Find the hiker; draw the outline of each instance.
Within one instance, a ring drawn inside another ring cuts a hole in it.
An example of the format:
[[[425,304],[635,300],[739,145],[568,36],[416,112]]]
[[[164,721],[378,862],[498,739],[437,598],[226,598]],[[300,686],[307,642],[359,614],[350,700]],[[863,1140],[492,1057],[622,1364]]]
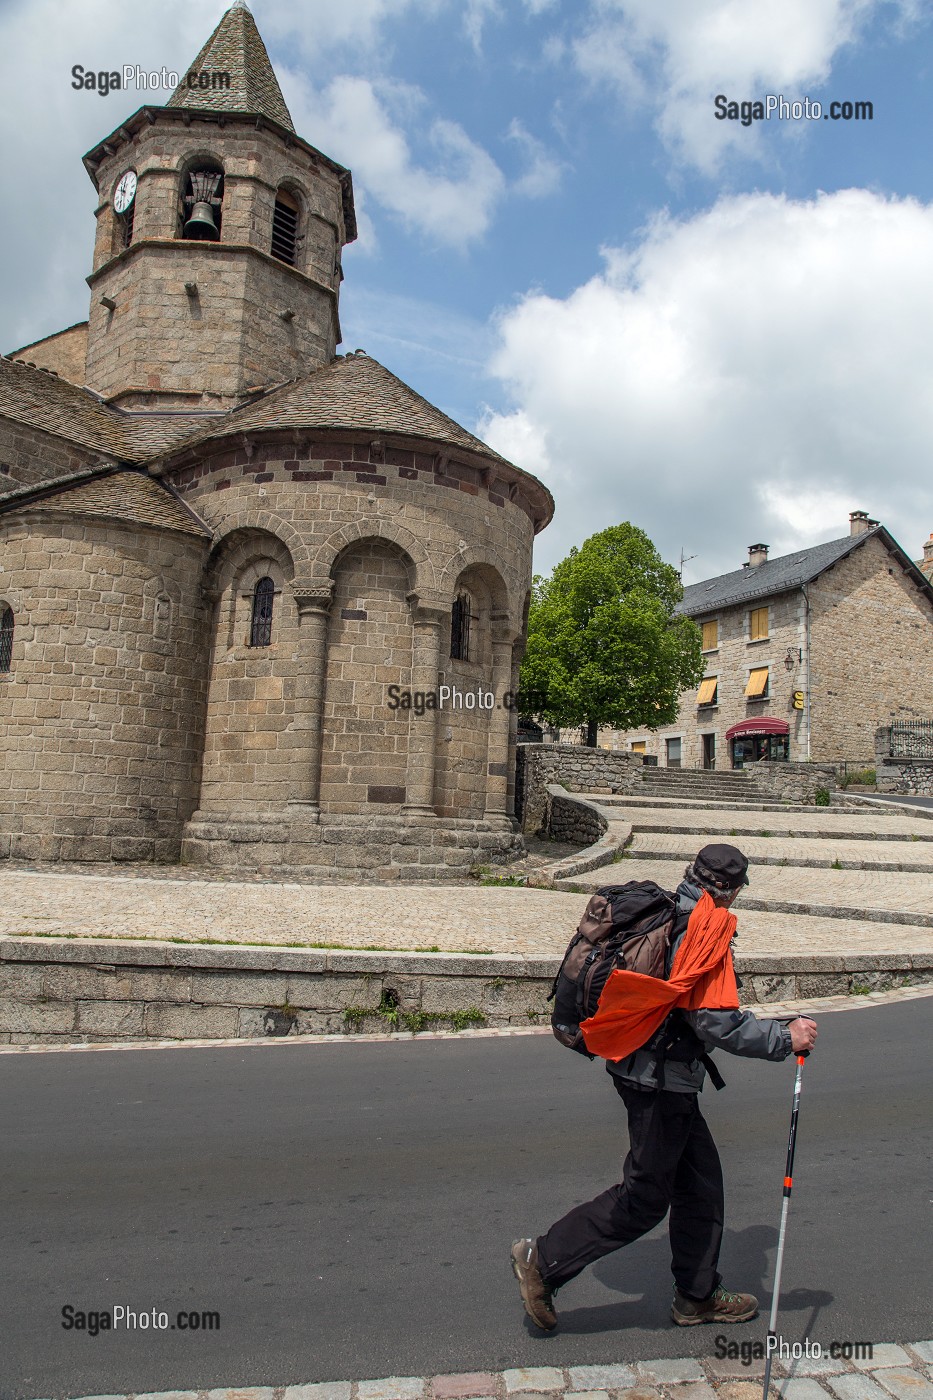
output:
[[[613,1083],[627,1108],[630,1148],[623,1167],[623,1180],[587,1203],[576,1207],[535,1240],[525,1239],[513,1243],[511,1257],[526,1312],[538,1327],[549,1332],[558,1324],[552,1296],[589,1264],[646,1234],[670,1212],[669,1230],[675,1285],[671,1316],[676,1325],[746,1322],[758,1314],[758,1300],[751,1294],[726,1291],[717,1268],[724,1220],[723,1181],[719,1155],[697,1101],[707,1070],[718,1088],[723,1083],[707,1053],[716,1047],[741,1056],[777,1061],[811,1050],[817,1037],[816,1023],[807,1017],[784,1022],[739,1011],[730,947],[736,921],[727,912],[747,881],[747,858],[732,845],[714,844],[700,850],[675,893],[676,905],[665,969],[668,978],[690,923],[690,934],[673,983],[614,970],[603,990],[596,1015],[581,1024],[588,1050],[604,1055]],[[714,950],[715,965],[697,990],[699,1010],[669,1010],[672,996],[687,1004],[691,993],[676,990],[691,981],[679,974],[689,961],[693,945],[711,930],[704,947]],[[626,1027],[636,1047],[612,1059],[603,1046],[626,1044]],[[621,1012],[604,1011],[604,1003],[612,1001],[613,979],[618,979]],[[663,1025],[646,1041],[638,1038],[642,1024]]]

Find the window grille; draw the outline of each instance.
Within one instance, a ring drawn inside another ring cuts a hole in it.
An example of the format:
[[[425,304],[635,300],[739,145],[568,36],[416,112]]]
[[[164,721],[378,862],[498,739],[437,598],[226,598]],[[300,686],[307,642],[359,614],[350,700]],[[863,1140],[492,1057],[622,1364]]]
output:
[[[250,637],[249,646],[254,647],[271,646],[274,593],[274,581],[267,576],[258,580],[254,590],[252,609]]]
[[[272,230],[271,251],[273,256],[287,264],[294,265],[297,259],[299,210],[296,202],[285,191],[279,191],[275,199]]]
[[[133,235],[135,207],[135,200],[129,207],[123,215],[118,216],[120,223],[120,231],[121,247],[128,248],[131,244]]]
[[[469,656],[470,601],[467,595],[459,594],[453,603],[451,619],[451,641],[450,654],[451,658],[467,661]]]
[[[0,673],[8,673],[11,669],[12,651],[14,635],[14,615],[12,609],[8,606],[4,606],[0,612]]]

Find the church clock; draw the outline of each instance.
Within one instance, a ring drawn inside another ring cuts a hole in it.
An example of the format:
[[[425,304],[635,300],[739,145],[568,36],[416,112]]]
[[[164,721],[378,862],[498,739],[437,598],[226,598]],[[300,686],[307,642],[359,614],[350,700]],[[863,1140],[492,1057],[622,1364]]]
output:
[[[137,186],[137,176],[134,170],[128,170],[122,175],[117,184],[113,199],[113,208],[117,214],[123,214],[127,211],[134,200]]]

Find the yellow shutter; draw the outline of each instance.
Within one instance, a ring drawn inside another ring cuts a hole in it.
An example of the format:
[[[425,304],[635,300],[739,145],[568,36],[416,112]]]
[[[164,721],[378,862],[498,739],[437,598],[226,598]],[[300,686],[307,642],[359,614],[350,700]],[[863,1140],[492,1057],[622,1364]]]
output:
[[[768,687],[769,667],[762,667],[751,670],[745,692],[746,697],[755,698],[761,698]]]
[[[718,648],[718,619],[702,623],[702,650],[712,650]]]
[[[634,753],[644,754],[646,751],[646,741],[633,741],[631,744],[631,752]]]
[[[768,607],[753,609],[750,616],[750,640],[754,641],[765,639],[769,636],[769,611]]]
[[[697,698],[697,705],[705,705],[715,703],[718,683],[717,678],[713,677],[703,679],[699,688]]]

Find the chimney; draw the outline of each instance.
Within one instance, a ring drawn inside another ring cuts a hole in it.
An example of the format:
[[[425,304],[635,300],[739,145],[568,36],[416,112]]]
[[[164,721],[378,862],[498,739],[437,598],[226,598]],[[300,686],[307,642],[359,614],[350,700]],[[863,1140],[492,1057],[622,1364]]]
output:
[[[748,561],[748,567],[754,567],[762,564],[768,561],[768,545],[759,543],[749,546],[748,552],[749,556]]]
[[[925,543],[923,549],[923,559],[919,562],[919,566],[922,572],[929,578],[933,579],[933,533]]]
[[[871,521],[866,511],[854,511],[849,514],[850,528],[850,536],[856,536],[867,531],[877,525],[878,521]]]

